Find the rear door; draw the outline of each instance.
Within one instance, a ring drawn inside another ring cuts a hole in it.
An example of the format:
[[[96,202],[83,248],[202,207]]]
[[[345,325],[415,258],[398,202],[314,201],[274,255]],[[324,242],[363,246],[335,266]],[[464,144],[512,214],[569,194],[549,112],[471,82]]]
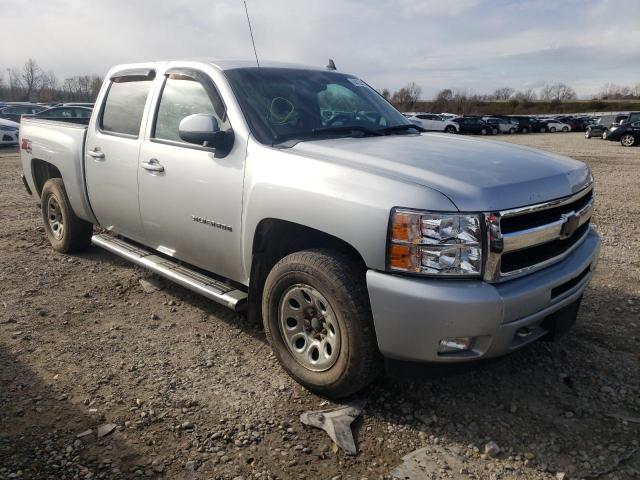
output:
[[[92,119],[88,129],[85,147],[85,166],[88,195],[94,214],[102,227],[142,243],[144,236],[138,202],[138,159],[142,138],[142,132],[155,71],[147,69],[135,69],[113,75],[99,112]]]
[[[239,278],[239,264],[243,182],[246,144],[237,137],[230,152],[218,152],[212,148],[185,142],[179,136],[178,127],[182,119],[193,114],[205,114],[215,116],[222,131],[230,130],[231,126],[224,103],[214,82],[208,74],[193,68],[173,68],[165,73],[162,88],[158,91],[154,117],[150,123],[147,139],[142,146],[139,162],[139,201],[146,239],[146,244],[166,254],[229,278]]]

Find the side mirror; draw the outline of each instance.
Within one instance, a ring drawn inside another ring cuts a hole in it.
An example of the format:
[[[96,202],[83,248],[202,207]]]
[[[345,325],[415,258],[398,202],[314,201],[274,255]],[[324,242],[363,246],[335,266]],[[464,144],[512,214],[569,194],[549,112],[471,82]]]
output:
[[[180,122],[178,130],[180,138],[186,142],[222,150],[229,149],[233,141],[233,135],[232,131],[229,132],[221,131],[217,120],[214,116],[206,114],[194,114],[183,118]]]

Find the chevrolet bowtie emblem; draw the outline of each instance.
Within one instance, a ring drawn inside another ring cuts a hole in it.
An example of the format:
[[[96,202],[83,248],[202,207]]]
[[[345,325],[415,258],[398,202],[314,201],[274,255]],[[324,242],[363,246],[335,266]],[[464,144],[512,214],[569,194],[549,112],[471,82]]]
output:
[[[563,214],[562,217],[565,221],[562,226],[559,238],[562,239],[566,239],[572,236],[575,232],[579,226],[580,217],[574,212],[572,212],[567,214]]]

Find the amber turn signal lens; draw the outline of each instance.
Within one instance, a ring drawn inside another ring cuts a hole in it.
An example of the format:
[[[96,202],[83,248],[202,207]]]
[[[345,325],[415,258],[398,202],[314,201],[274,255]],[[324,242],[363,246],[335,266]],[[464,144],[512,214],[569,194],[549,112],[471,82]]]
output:
[[[416,247],[405,245],[391,245],[390,249],[389,264],[390,268],[395,270],[410,271],[417,271],[419,270],[417,262],[418,257]]]
[[[398,212],[394,212],[392,216],[392,223],[391,228],[392,240],[396,241],[413,243],[415,239],[418,239],[420,235],[420,224],[419,226],[420,217],[412,213]]]

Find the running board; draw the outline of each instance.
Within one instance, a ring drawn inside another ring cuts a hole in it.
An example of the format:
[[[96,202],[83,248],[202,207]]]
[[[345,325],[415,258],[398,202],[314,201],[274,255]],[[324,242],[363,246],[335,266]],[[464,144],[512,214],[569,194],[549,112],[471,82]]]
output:
[[[106,234],[92,235],[92,243],[155,273],[227,307],[238,312],[245,309],[247,301],[247,293],[237,289],[225,283],[188,268],[176,262],[158,255],[154,252],[130,243],[125,240]]]

